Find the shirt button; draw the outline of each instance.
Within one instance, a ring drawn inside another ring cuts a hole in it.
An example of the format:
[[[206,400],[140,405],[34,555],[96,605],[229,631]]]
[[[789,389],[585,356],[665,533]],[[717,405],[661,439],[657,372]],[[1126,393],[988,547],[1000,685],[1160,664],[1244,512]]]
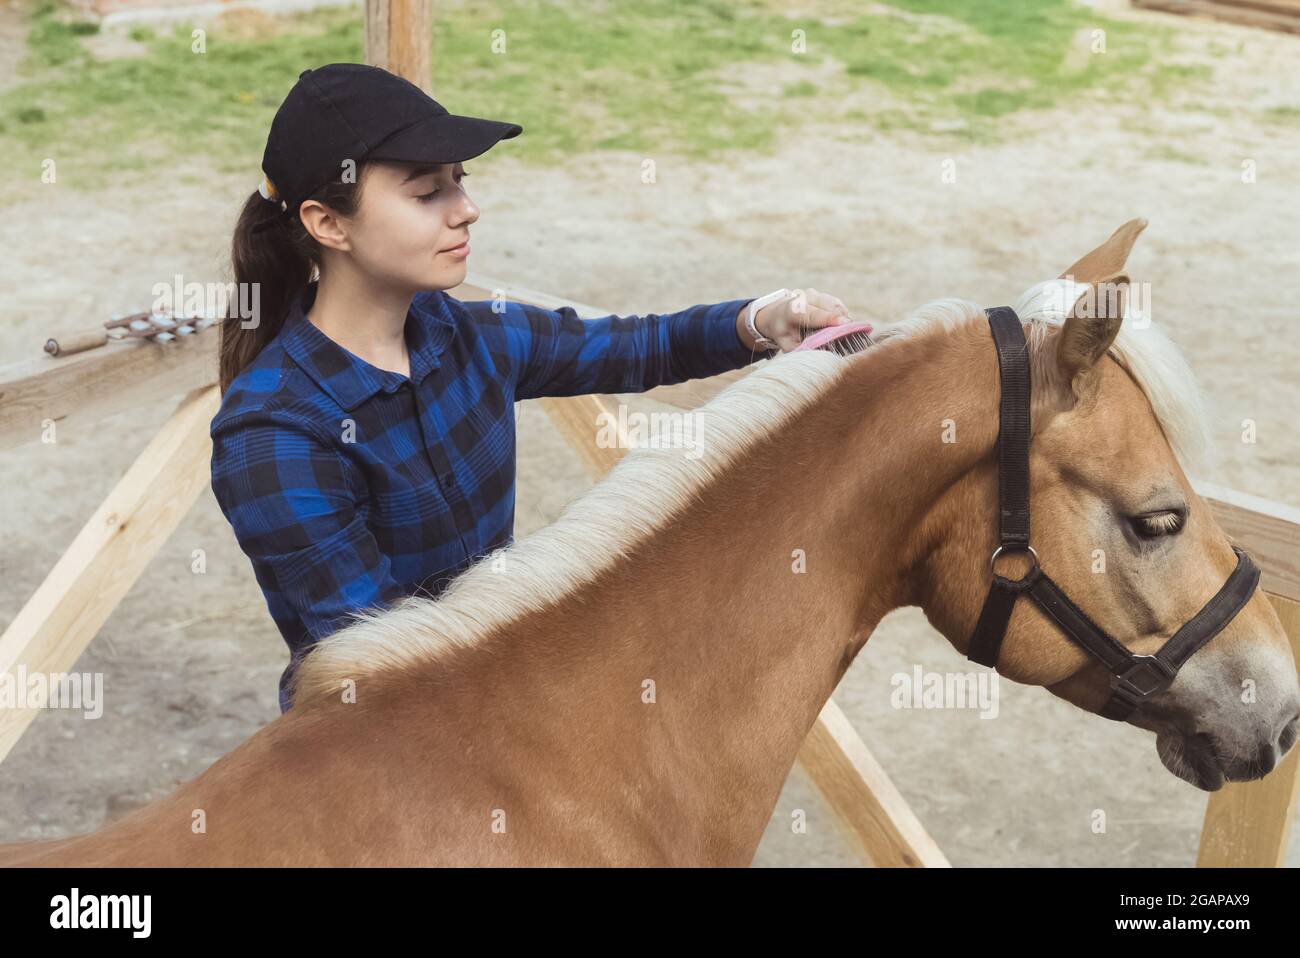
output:
[[[450,489],[456,485],[455,475],[449,473],[443,475],[441,478],[441,482],[444,489]]]

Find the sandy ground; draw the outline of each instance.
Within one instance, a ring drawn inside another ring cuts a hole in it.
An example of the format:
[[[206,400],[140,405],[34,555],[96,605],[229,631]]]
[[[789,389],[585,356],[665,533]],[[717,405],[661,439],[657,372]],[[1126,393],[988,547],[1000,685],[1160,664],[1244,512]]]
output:
[[[1227,117],[1195,109],[1166,113],[1116,107],[1024,117],[1007,145],[971,149],[928,138],[839,129],[810,120],[771,154],[702,165],[659,155],[657,184],[640,183],[640,155],[601,152],[548,171],[517,165],[504,148],[469,184],[484,214],[474,228],[473,272],[625,313],[659,311],[801,285],[831,291],[862,316],[890,319],[939,296],[960,295],[991,306],[1058,272],[1131,216],[1151,220],[1130,263],[1133,278],[1152,283],[1160,321],[1187,353],[1208,395],[1221,462],[1205,478],[1300,507],[1300,438],[1292,423],[1300,398],[1295,262],[1300,227],[1298,127],[1271,126],[1246,106],[1297,101],[1296,38],[1204,23],[1181,23],[1188,60],[1216,64],[1212,93],[1197,102],[1232,108]],[[1164,771],[1148,734],[1088,715],[1038,689],[1004,684],[999,720],[983,721],[974,712],[905,712],[889,706],[890,675],[914,669],[966,671],[963,661],[914,608],[887,617],[835,697],[954,865],[1191,865],[1207,797]],[[0,781],[0,840],[51,837],[87,830],[168,792],[277,716],[274,690],[286,656],[246,562],[208,490],[77,664],[78,670],[103,671],[109,695],[102,721],[56,711],[42,715],[8,757]],[[237,204],[257,180],[216,175],[194,156],[154,192],[126,189],[91,197],[46,191],[4,212],[3,240],[0,362],[30,355],[50,333],[82,328],[147,298],[149,285],[174,274],[219,280]],[[170,409],[166,404],[0,455],[0,481],[6,490],[0,565],[0,621],[9,621]],[[520,408],[518,535],[550,522],[590,483],[539,407]],[[781,797],[756,862],[761,865],[849,865],[836,825],[796,770]],[[1240,49],[1229,61],[1211,60],[1206,50],[1215,40]],[[789,824],[796,808],[809,814],[808,834],[793,834]],[[1105,809],[1110,829],[1100,836],[1089,828],[1093,810]],[[1259,424],[1256,445],[1239,441],[1243,418]],[[1258,183],[1240,182],[1242,159],[1257,160]],[[957,183],[940,183],[941,162],[956,159]],[[191,574],[191,552],[206,550],[207,574]],[[1162,158],[1168,144],[1202,162]]]

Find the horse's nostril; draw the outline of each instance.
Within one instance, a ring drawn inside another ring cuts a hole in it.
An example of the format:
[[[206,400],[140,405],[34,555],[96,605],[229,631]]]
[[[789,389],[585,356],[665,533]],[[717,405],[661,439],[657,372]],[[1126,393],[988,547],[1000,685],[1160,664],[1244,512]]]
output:
[[[1268,774],[1275,767],[1277,760],[1277,752],[1271,744],[1259,748],[1252,759],[1239,768],[1234,766],[1229,770],[1228,777],[1232,780],[1255,780]]]
[[[1296,741],[1297,733],[1300,729],[1300,713],[1296,716],[1291,718],[1282,728],[1278,735],[1277,740],[1280,752],[1284,755]]]

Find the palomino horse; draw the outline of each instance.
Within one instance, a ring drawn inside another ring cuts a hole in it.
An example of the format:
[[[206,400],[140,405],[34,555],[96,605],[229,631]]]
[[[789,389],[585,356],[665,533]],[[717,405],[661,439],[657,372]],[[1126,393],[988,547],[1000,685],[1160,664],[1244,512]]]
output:
[[[914,604],[963,653],[984,599],[996,530],[999,369],[985,316],[970,303],[944,300],[875,333],[876,345],[850,357],[815,351],[783,354],[734,384],[704,407],[706,453],[692,458],[670,449],[636,449],[553,525],[479,561],[435,601],[411,598],[327,638],[302,662],[294,707],[177,791],[86,837],[0,847],[5,863],[29,865],[734,865],[749,864],[800,746],[842,675],[888,610]],[[1015,304],[1032,348],[1032,497],[1041,565],[1101,626],[1142,654],[1155,650],[1219,589],[1235,565],[1231,544],[1183,473],[1203,438],[1196,388],[1177,351],[1159,332],[1086,319],[1075,300],[1118,274],[1144,221],[1134,221],[1068,271],[1074,278],[1039,284]],[[1202,788],[1264,776],[1293,742],[1300,703],[1295,663],[1272,605],[1258,591],[1228,625],[1128,721],[1156,733],[1159,755],[1172,772]],[[1026,601],[1012,615],[999,662],[1000,672],[1095,712],[1110,693],[1105,672]],[[1107,557],[1106,575],[1091,571],[1097,549]]]

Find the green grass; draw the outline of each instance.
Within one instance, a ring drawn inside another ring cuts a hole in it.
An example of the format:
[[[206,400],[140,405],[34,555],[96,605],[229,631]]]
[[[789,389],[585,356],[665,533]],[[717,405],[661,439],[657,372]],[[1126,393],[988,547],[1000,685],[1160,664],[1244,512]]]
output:
[[[1158,58],[1172,45],[1171,31],[1104,19],[1067,0],[1024,3],[953,0],[890,0],[890,5],[903,13],[933,18],[934,30],[920,26],[912,16],[861,18],[848,33],[841,50],[851,73],[879,80],[907,101],[888,118],[895,126],[926,130],[934,122],[965,120],[962,137],[979,140],[998,139],[997,119],[1027,110],[1046,109],[1084,97],[1141,96],[1160,86],[1161,95],[1174,80]],[[1103,31],[1104,51],[1093,52],[1096,30]]]
[[[1091,98],[1156,99],[1206,81],[1208,69],[1159,65],[1173,32],[1102,19],[1066,0],[891,0],[892,9],[828,23],[811,14],[787,20],[779,0],[610,0],[610,10],[579,0],[558,5],[534,0],[482,0],[450,9],[438,7],[433,51],[435,95],[452,111],[520,122],[526,133],[499,149],[540,164],[566,162],[585,149],[619,148],[653,156],[669,150],[704,159],[725,150],[764,150],[805,116],[843,121],[849,133],[944,130],[943,136],[989,141],[1005,134],[1007,117]],[[21,83],[0,93],[0,147],[18,170],[38,170],[44,157],[57,160],[60,181],[97,189],[126,174],[164,170],[185,154],[201,156],[219,170],[247,169],[253,182],[272,114],[303,68],[334,61],[359,61],[363,58],[361,11],[353,8],[326,8],[241,30],[235,20],[213,24],[206,37],[206,52],[195,53],[189,26],[133,27],[126,36],[148,53],[142,57],[97,58],[85,41],[96,26],[75,21],[58,0],[36,0]],[[1106,31],[1106,54],[1066,56],[1073,37],[1099,26]],[[867,91],[870,108],[839,108],[845,84]],[[808,53],[791,53],[791,29],[807,31]],[[819,69],[815,83],[800,74],[835,63],[843,66],[843,79]],[[492,30],[504,30],[506,53],[492,51]]]
[[[1144,153],[1144,157],[1154,160],[1168,160],[1196,166],[1210,166],[1209,161],[1203,156],[1188,152],[1168,144],[1148,148]]]
[[[1289,105],[1280,105],[1267,108],[1264,112],[1265,116],[1271,120],[1276,122],[1289,123],[1295,123],[1300,122],[1300,107]]]

